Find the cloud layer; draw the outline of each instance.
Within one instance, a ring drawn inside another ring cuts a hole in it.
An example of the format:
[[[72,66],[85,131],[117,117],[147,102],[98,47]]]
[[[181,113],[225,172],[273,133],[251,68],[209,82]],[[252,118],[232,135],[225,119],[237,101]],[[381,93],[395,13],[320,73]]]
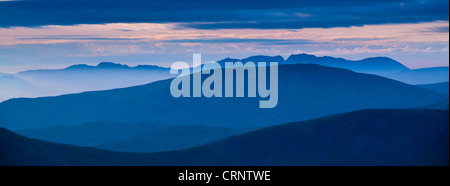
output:
[[[302,0],[248,0],[244,1],[240,0],[217,1],[205,0],[155,0],[149,1],[135,0],[26,0],[24,1],[0,1],[0,27],[58,25],[92,24],[115,23],[179,23],[179,28],[186,27],[200,29],[256,28],[260,29],[289,28],[295,29],[304,28],[321,28],[359,26],[370,24],[403,23],[414,23],[441,20],[447,21],[449,17],[449,0],[324,0],[320,1]]]
[[[448,40],[448,21],[439,21],[426,23],[406,24],[371,25],[359,27],[317,28],[293,29],[237,29],[201,30],[190,28],[178,29],[177,24],[162,24],[150,23],[128,24],[121,23],[109,24],[97,24],[66,26],[46,26],[33,28],[27,27],[0,28],[0,72],[13,72],[35,68],[59,68],[79,63],[96,64],[102,61],[113,61],[131,65],[144,64],[153,64],[167,66],[176,61],[192,61],[192,53],[202,53],[205,61],[219,60],[226,57],[243,58],[253,55],[281,55],[285,57],[294,53],[307,53],[321,56],[327,55],[352,59],[359,59],[378,56],[387,56],[400,61],[409,67],[448,66],[448,53],[449,49]]]

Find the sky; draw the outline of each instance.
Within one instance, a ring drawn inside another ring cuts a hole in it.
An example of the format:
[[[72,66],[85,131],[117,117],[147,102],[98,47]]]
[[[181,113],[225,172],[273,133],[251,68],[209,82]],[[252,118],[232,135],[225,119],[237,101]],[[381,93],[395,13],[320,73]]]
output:
[[[315,0],[279,0],[275,1],[263,0],[218,1],[202,0],[157,0],[149,1],[127,0],[37,0],[8,1],[0,0],[0,72],[9,73],[32,69],[61,68],[76,64],[87,64],[94,65],[104,61],[111,61],[129,65],[148,64],[168,66],[177,61],[192,61],[192,53],[201,53],[204,62],[220,60],[227,57],[244,58],[253,55],[263,55],[287,57],[291,54],[306,53],[321,56],[331,56],[357,60],[369,57],[384,56],[390,57],[411,68],[419,68],[449,65],[449,0]]]

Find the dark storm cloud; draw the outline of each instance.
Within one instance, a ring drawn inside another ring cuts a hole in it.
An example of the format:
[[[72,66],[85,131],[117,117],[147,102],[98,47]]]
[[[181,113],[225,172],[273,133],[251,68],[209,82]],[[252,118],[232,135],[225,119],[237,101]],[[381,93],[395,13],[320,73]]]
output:
[[[208,29],[257,28],[262,29],[285,28],[306,28],[310,27],[323,28],[347,26],[358,26],[368,24],[403,23],[411,23],[440,20],[448,20],[448,0],[339,0],[323,0],[319,1],[303,0],[257,0],[237,1],[233,0],[223,1],[199,0],[158,0],[148,1],[126,0],[29,0],[27,1],[12,1],[0,2],[0,27],[25,26],[62,25],[87,24],[118,23],[116,22],[135,23],[147,22],[154,23],[165,23],[169,22],[180,23],[180,27],[187,27],[201,29]]]

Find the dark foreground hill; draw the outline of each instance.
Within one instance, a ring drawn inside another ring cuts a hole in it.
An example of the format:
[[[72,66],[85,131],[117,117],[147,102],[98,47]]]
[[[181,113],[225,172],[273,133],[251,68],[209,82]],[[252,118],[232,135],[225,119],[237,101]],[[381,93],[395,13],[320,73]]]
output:
[[[409,108],[432,104],[448,100],[448,96],[442,95],[430,90],[406,84],[378,76],[358,73],[348,70],[307,64],[279,65],[279,76],[278,105],[272,109],[259,109],[259,101],[269,98],[192,98],[174,98],[170,93],[170,86],[171,80],[160,81],[141,86],[104,91],[88,92],[77,94],[31,99],[13,99],[0,103],[0,126],[10,129],[42,128],[51,126],[68,125],[79,125],[84,123],[100,121],[125,122],[158,121],[180,125],[195,125],[244,128],[254,128],[296,121],[301,121],[325,116],[333,114],[372,108]]]
[[[209,144],[187,150],[146,154],[120,153],[66,145],[62,145],[36,140],[29,139],[15,134],[5,129],[0,129],[0,165],[440,165],[449,166],[449,111],[433,110],[407,109],[409,110],[366,110],[336,115],[314,120],[270,127],[233,137]]]

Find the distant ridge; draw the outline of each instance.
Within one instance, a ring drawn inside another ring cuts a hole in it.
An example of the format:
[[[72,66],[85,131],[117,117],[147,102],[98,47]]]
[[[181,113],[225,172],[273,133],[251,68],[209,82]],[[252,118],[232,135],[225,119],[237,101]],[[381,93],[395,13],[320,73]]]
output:
[[[431,84],[435,83],[448,82],[449,80],[449,67],[430,67],[432,68],[427,68],[415,69],[407,71],[404,71],[400,73],[394,74],[387,76],[386,77],[407,83],[412,84]]]
[[[10,98],[16,97],[29,97],[31,92],[34,96],[42,96],[46,95],[44,90],[40,90],[30,84],[22,79],[15,77],[14,75],[4,74],[5,75],[0,75],[0,102],[1,102]]]
[[[11,98],[52,96],[89,91],[104,90],[134,86],[148,83],[159,80],[175,77],[169,73],[169,68],[162,67],[154,65],[138,65],[133,67],[123,64],[111,62],[102,62],[95,66],[83,64],[73,65],[63,69],[52,69],[30,70],[8,75],[14,77],[23,81],[35,89],[18,89],[16,86],[4,79],[2,89],[0,93],[0,102]],[[323,66],[341,68],[363,73],[378,75],[413,85],[449,82],[449,67],[438,67],[418,69],[410,69],[398,62],[390,58],[384,57],[376,57],[359,60],[348,60],[341,58],[337,58],[326,56],[322,57],[306,54],[293,54],[286,60],[281,56],[269,56],[259,55],[240,59],[226,58],[217,62],[222,65],[226,62],[235,62],[240,61],[244,63],[251,61],[254,62],[277,62],[281,65],[288,64],[317,64]],[[7,75],[0,73],[0,78]]]
[[[282,56],[265,56],[263,55],[253,56],[239,60],[239,59],[228,58],[218,61],[218,63],[222,64],[226,62],[235,62],[240,61],[244,63],[251,61],[255,63],[260,62],[278,62],[279,65],[286,64],[316,64],[324,66],[332,67],[341,68],[347,69],[359,72],[373,73],[384,74],[391,74],[411,70],[405,66],[397,61],[387,57],[373,57],[355,61],[351,60],[347,60],[342,58],[337,58],[328,56],[318,57],[314,55],[304,54],[294,54],[290,56],[285,60]]]
[[[85,64],[78,64],[67,67],[65,69],[69,70],[78,69],[78,70],[83,69],[169,69],[169,68],[157,66],[155,65],[138,65],[134,67],[118,63],[110,62],[102,62],[95,66],[93,66]],[[26,72],[28,71],[23,71]]]
[[[0,73],[0,77],[3,76],[11,75],[12,74],[4,73]]]
[[[291,64],[301,63],[304,64],[317,64],[326,66],[339,68],[343,68],[359,72],[372,73],[383,74],[385,75],[410,70],[410,69],[398,62],[390,58],[386,57],[378,57],[368,58],[356,61],[348,60],[341,58],[336,58],[328,56],[321,57],[317,57],[313,55],[303,54],[294,54],[289,57],[286,61],[286,63]]]
[[[399,81],[410,84],[427,84],[445,82],[449,81],[449,67],[437,67],[417,69],[410,69],[397,61],[387,57],[373,57],[360,60],[349,60],[342,58],[337,58],[328,56],[318,57],[317,56],[303,53],[304,54],[294,54],[290,56],[285,60],[280,56],[261,56],[263,55],[249,57],[241,60],[237,59],[227,58],[219,61],[219,63],[240,61],[245,62],[251,61],[254,62],[277,62],[280,64],[314,64],[331,67],[347,69],[357,72],[378,75]]]
[[[78,93],[88,91],[104,90],[128,87],[145,84],[158,80],[170,78],[175,76],[169,73],[169,68],[162,67],[151,65],[140,65],[132,67],[118,63],[108,62],[102,62],[95,66],[83,64],[73,65],[63,69],[48,69],[23,71],[13,75],[8,75],[14,77],[15,81],[20,80],[35,89],[18,89],[12,78],[6,78],[6,76],[0,76],[2,83],[0,91],[0,102],[11,98],[26,97],[32,97],[53,96],[72,93]]]

